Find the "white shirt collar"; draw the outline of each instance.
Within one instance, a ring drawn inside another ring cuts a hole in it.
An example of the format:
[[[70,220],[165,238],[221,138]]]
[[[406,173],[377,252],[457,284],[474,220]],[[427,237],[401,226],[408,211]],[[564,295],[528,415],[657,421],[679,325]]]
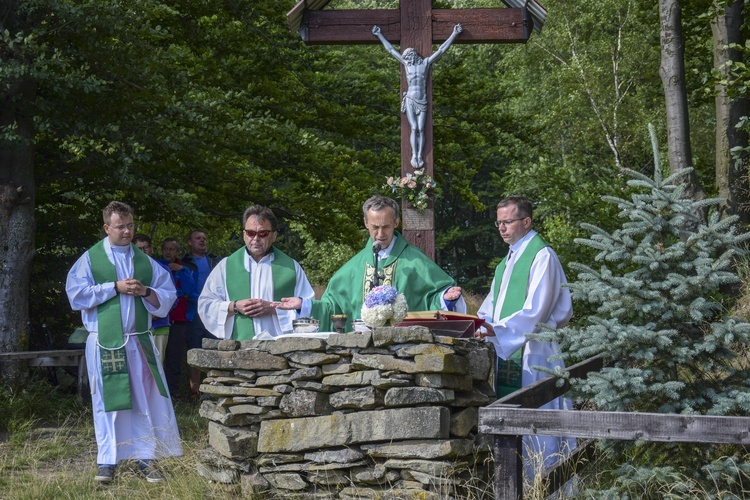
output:
[[[394,234],[390,244],[386,248],[382,249],[378,252],[378,258],[381,260],[388,258],[395,244],[395,243],[397,236],[395,232],[394,233]]]
[[[247,247],[245,247],[245,260],[247,270],[251,266],[258,265],[269,264],[273,261],[275,256],[273,250],[272,250],[261,258],[259,261],[255,261],[251,256],[247,250]]]
[[[525,236],[518,241],[512,245],[510,245],[509,250],[513,252],[513,253],[520,252],[526,245],[537,233],[535,230],[531,229]]]

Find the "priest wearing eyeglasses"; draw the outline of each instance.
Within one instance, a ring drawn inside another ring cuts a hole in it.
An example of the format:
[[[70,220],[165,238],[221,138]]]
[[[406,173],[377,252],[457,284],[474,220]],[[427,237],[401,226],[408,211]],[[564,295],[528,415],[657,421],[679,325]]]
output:
[[[493,342],[498,358],[498,368],[496,372],[496,393],[500,398],[549,375],[535,367],[564,368],[563,362],[555,359],[559,349],[555,343],[527,339],[526,334],[537,332],[539,324],[546,324],[555,329],[566,326],[573,314],[570,290],[563,286],[567,281],[562,266],[556,254],[532,227],[533,204],[527,199],[519,196],[510,196],[498,202],[496,224],[501,238],[509,245],[509,253],[497,267],[490,291],[476,315],[486,321],[474,336]],[[524,436],[525,457],[544,460],[544,465],[549,466],[565,452],[575,447],[575,439],[552,437]],[[554,410],[573,409],[570,400],[559,397],[541,407]],[[527,462],[527,472],[532,475],[536,467]],[[532,449],[537,453],[526,453]]]
[[[72,309],[81,312],[84,327],[90,332],[86,344],[86,359],[91,391],[95,433],[98,449],[98,470],[95,480],[104,483],[112,481],[119,461],[130,459],[137,460],[148,482],[160,482],[165,479],[151,461],[157,458],[182,455],[179,433],[161,362],[155,351],[152,336],[152,317],[167,316],[176,298],[176,291],[169,273],[157,262],[138,250],[131,243],[134,234],[133,209],[128,205],[114,200],[103,209],[104,230],[107,235],[82,255],[67,274],[66,290]]]
[[[315,297],[314,291],[299,263],[272,245],[277,239],[277,220],[270,208],[255,205],[246,209],[243,215],[243,236],[245,245],[219,263],[209,275],[198,300],[198,312],[206,328],[215,336],[221,339],[250,340],[259,335],[275,337],[293,331],[292,321],[299,315],[293,310],[276,310],[272,304],[284,297],[292,296],[310,299]]]

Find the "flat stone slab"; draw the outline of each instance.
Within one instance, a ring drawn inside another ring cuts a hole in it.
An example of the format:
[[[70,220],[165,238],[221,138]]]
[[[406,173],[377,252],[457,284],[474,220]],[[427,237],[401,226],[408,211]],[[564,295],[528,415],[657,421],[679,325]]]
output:
[[[190,349],[187,356],[188,364],[193,367],[226,370],[242,369],[245,370],[280,370],[288,368],[288,362],[283,356],[275,356],[264,351],[256,350],[220,351],[215,350],[199,349]]]
[[[407,469],[432,475],[438,477],[447,477],[458,471],[463,471],[468,469],[468,462],[464,461],[455,462],[451,461],[421,460],[417,459],[388,459],[384,464],[384,468],[397,469]]]
[[[287,338],[281,336],[266,346],[270,353],[276,355],[300,351],[320,351],[324,350],[326,343],[323,339],[315,338],[291,337]]]
[[[215,422],[209,422],[209,444],[217,451],[224,456],[236,460],[243,460],[257,455],[257,445],[258,433],[241,428],[223,426]]]
[[[324,416],[283,420],[279,421],[267,420],[260,424],[258,451],[264,453],[283,453],[350,445],[352,444],[411,439],[444,439],[448,437],[450,426],[450,410],[445,407],[420,407],[373,411],[368,411],[346,414],[338,412]]]
[[[453,401],[455,397],[453,390],[445,389],[439,389],[424,387],[395,387],[388,390],[384,399],[385,406],[409,406],[433,403],[434,404],[444,404]]]
[[[433,336],[427,327],[421,326],[412,326],[408,327],[384,327],[376,328],[372,335],[372,342],[375,347],[381,347],[396,344],[423,343],[430,343],[434,341]]]
[[[312,416],[330,413],[330,408],[328,402],[328,397],[326,394],[314,391],[298,390],[282,397],[279,407],[284,413],[290,417],[295,417]]]
[[[338,409],[349,408],[363,410],[373,409],[383,405],[383,395],[373,387],[369,386],[351,390],[346,390],[330,395],[329,400],[331,407]]]
[[[335,334],[328,337],[327,342],[330,347],[357,348],[365,348],[372,345],[372,332],[363,332],[361,333],[339,334]]]
[[[462,375],[435,373],[420,373],[415,376],[415,384],[422,387],[452,389],[458,391],[471,391],[473,386],[473,381],[471,375]]]
[[[360,461],[364,456],[364,454],[354,449],[348,448],[343,448],[339,449],[333,449],[304,453],[304,459],[307,460],[318,463],[350,463]]]
[[[282,396],[282,394],[269,389],[249,387],[231,386],[218,386],[206,384],[201,384],[200,388],[200,392],[206,394],[217,396],[246,396],[263,397]]]
[[[471,454],[473,450],[473,444],[471,440],[465,439],[454,439],[450,440],[426,440],[395,442],[380,444],[365,444],[361,445],[361,450],[371,456],[376,457],[411,459],[432,459],[458,457],[465,457]]]
[[[305,367],[336,363],[340,361],[341,356],[333,354],[329,354],[321,352],[307,351],[298,351],[287,354],[287,359],[291,362],[298,364]]]
[[[337,374],[325,376],[322,380],[323,384],[331,386],[339,386],[343,387],[358,386],[363,386],[370,385],[372,381],[381,378],[383,374],[378,370],[364,370],[341,374]]]
[[[399,358],[393,355],[373,354],[353,354],[351,363],[353,368],[371,368],[386,371],[398,371],[406,373],[415,373],[419,371],[415,362],[410,360]]]

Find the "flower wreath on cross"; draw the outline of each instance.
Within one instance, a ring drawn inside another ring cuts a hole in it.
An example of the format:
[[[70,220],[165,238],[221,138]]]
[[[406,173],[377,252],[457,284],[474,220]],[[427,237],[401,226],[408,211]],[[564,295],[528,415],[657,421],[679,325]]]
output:
[[[427,208],[429,196],[428,194],[429,190],[435,188],[436,184],[432,177],[424,173],[424,169],[415,169],[413,173],[409,173],[405,176],[399,178],[391,176],[387,178],[384,188],[389,189],[397,197],[407,201],[417,210],[422,211]]]

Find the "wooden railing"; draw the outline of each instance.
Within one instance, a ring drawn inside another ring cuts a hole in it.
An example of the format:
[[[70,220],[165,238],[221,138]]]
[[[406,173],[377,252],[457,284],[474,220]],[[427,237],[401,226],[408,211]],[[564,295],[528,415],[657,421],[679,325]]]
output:
[[[551,436],[584,438],[575,451],[557,462],[544,472],[540,482],[547,490],[546,496],[559,489],[575,472],[574,465],[584,462],[580,459],[591,454],[596,439],[616,439],[649,441],[750,444],[750,417],[736,417],[614,412],[542,410],[538,408],[547,402],[566,393],[570,389],[567,382],[561,387],[556,387],[557,379],[550,377],[523,388],[479,410],[479,432],[494,435],[493,453],[495,462],[494,486],[496,499],[515,499],[523,497],[521,440],[523,435]],[[602,369],[602,359],[597,356],[568,368],[572,378],[585,378],[588,373]]]
[[[23,360],[30,367],[76,367],[77,391],[82,398],[86,399],[89,390],[88,385],[88,377],[86,365],[85,353],[85,349],[71,349],[65,350],[25,351],[5,353],[0,353],[0,363],[5,362]]]

